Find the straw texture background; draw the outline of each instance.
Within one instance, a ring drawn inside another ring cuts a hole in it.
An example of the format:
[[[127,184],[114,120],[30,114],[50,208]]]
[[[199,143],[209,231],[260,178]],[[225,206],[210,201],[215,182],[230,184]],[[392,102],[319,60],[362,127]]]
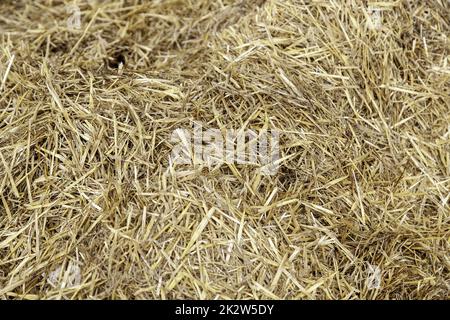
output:
[[[201,299],[448,299],[450,290],[450,4],[447,0],[374,2],[355,1],[257,0],[216,0],[116,1],[0,0],[0,299]],[[228,163],[215,167],[170,165],[171,135],[176,128],[191,128],[194,121],[214,129],[280,130],[280,167],[275,175],[263,177],[255,166]],[[66,5],[75,3],[81,9],[81,28],[68,29]],[[381,26],[371,27],[370,5],[381,9]],[[370,274],[379,276],[379,286],[370,286]]]

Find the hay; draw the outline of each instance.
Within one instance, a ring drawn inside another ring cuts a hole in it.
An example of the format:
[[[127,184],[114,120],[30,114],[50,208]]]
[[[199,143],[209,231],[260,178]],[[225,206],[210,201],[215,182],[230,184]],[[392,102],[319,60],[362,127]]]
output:
[[[65,11],[69,1],[49,0],[25,1],[1,0],[0,11],[0,299],[169,299],[173,298],[280,299],[448,299],[450,290],[449,255],[450,225],[450,3],[446,0],[366,3],[361,1],[254,0],[76,1],[81,13],[80,28],[71,29],[67,22],[76,23],[74,11]],[[263,176],[256,166],[231,163],[209,167],[172,164],[168,160],[174,145],[169,138],[175,129],[191,129],[195,122],[212,129],[280,130],[280,167],[275,175]]]

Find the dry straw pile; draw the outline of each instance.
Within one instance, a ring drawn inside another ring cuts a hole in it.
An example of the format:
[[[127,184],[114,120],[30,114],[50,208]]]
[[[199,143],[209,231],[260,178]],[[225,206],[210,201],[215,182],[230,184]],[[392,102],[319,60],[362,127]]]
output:
[[[390,2],[289,0],[123,0],[119,1],[1,0],[0,13],[0,299],[105,299],[229,298],[238,299],[449,299],[450,178],[450,4],[447,0]],[[170,164],[168,159],[174,144],[169,138],[176,128],[191,129],[194,121],[212,129],[280,130],[280,165],[275,176],[261,175],[257,166],[229,163],[213,167]],[[80,10],[81,25],[77,25],[77,6]]]

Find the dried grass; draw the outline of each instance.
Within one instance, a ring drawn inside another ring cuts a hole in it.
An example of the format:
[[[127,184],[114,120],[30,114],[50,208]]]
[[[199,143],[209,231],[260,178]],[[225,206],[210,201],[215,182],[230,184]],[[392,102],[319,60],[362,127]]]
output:
[[[81,30],[68,30],[65,2],[57,0],[0,1],[0,298],[43,299],[144,299],[193,298],[256,299],[448,299],[450,290],[449,259],[450,221],[450,3],[446,0],[367,3],[362,1],[251,0],[77,1],[82,11]],[[215,168],[183,167],[183,175],[172,174],[179,168],[169,168],[170,135],[176,128],[190,128],[195,120],[210,128],[281,129],[281,157],[285,157],[276,176],[261,176],[256,167],[230,164]],[[369,29],[369,4],[382,8],[382,28]],[[366,279],[375,266],[381,271],[380,288],[370,288]]]

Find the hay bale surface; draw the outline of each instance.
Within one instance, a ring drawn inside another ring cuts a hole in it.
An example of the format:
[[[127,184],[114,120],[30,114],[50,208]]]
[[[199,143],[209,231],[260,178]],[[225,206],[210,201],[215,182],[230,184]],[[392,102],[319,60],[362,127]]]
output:
[[[362,1],[253,0],[77,1],[44,0],[0,1],[0,299],[213,299],[448,299],[450,290],[449,255],[450,227],[450,3],[446,0],[367,3]],[[280,130],[280,167],[275,175],[263,176],[255,166],[229,163],[213,167],[169,164],[174,129],[191,128],[196,121],[211,129]],[[80,8],[80,27],[76,29],[77,14],[69,4]]]

